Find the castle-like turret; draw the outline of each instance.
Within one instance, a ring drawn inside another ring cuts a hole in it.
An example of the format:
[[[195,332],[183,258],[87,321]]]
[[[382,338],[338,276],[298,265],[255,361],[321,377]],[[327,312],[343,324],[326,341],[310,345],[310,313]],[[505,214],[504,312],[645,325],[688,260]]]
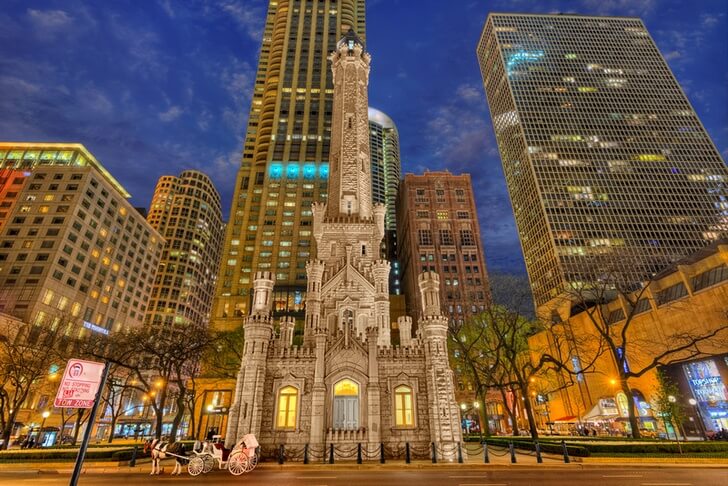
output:
[[[256,398],[262,395],[265,382],[266,361],[274,330],[271,313],[272,303],[272,291],[274,284],[274,278],[271,272],[257,272],[255,276],[253,302],[250,315],[245,318],[244,325],[245,340],[243,350],[243,356],[238,376],[233,404],[230,410],[226,438],[226,447],[232,447],[238,437],[248,433],[259,435],[262,415],[262,401]]]
[[[428,397],[430,411],[431,435],[431,441],[442,447],[443,455],[447,456],[447,451],[451,451],[449,459],[453,461],[457,444],[462,440],[459,415],[459,409],[455,400],[453,373],[449,366],[447,347],[447,341],[448,319],[441,313],[439,291],[439,275],[434,272],[426,272],[419,275],[418,282],[422,300],[423,315],[417,324],[421,331],[429,380],[428,385],[429,390]]]
[[[400,345],[402,347],[411,347],[413,343],[412,342],[412,318],[408,316],[401,316],[397,318],[398,329],[399,327]]]

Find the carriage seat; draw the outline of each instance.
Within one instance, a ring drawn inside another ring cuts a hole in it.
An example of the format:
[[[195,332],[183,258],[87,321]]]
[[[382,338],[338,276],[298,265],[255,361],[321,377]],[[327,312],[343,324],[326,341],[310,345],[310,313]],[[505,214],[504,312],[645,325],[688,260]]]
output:
[[[224,447],[223,443],[218,442],[213,444],[215,448],[216,449],[221,451],[222,453],[222,460],[223,462],[227,461],[231,450]]]

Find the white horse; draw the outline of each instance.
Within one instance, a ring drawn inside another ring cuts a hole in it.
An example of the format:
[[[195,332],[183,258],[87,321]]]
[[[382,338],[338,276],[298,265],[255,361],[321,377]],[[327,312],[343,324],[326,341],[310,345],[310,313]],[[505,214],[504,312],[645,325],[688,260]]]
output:
[[[175,466],[171,474],[178,475],[182,473],[182,462],[185,461],[182,457],[186,457],[186,452],[184,444],[177,442],[169,443],[156,439],[145,442],[144,451],[151,452],[152,464],[152,470],[150,475],[161,474],[160,462],[170,456],[175,458]]]

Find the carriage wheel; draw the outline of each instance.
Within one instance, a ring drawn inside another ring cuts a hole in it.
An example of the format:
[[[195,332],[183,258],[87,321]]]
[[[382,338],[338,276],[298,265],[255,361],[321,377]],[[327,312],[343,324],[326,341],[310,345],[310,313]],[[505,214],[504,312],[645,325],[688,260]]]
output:
[[[203,473],[207,474],[208,473],[214,469],[215,464],[215,460],[213,456],[209,454],[204,454],[200,456],[202,459],[204,464]]]
[[[197,476],[201,474],[204,470],[204,462],[201,457],[197,456],[190,459],[187,469],[188,469],[188,473],[192,476]]]
[[[258,462],[258,458],[257,454],[253,454],[252,457],[249,457],[247,462],[246,473],[252,471],[257,466]]]
[[[239,453],[231,454],[228,461],[228,469],[230,473],[237,476],[243,474],[246,470],[248,466],[249,461],[247,455],[241,452]]]

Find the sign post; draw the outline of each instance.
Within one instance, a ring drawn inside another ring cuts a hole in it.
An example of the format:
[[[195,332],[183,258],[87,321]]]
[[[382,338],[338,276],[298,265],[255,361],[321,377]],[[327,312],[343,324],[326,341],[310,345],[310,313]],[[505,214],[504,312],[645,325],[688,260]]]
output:
[[[74,359],[70,359],[67,365],[54,402],[55,407],[64,408],[91,408],[90,414],[80,448],[78,452],[74,469],[69,486],[76,486],[85,456],[94,422],[109,370],[109,363],[100,363]]]

